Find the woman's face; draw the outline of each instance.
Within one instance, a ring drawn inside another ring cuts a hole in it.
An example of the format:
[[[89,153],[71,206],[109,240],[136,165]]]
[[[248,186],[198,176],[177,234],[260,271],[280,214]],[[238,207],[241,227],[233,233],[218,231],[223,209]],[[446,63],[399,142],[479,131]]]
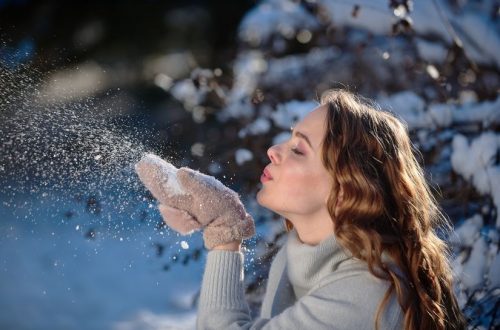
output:
[[[256,196],[259,204],[281,215],[286,218],[291,219],[295,216],[311,216],[327,212],[327,200],[334,180],[322,164],[322,143],[326,128],[326,107],[320,106],[311,112],[293,128],[291,138],[287,141],[269,148],[267,153],[271,163],[265,168],[261,177],[262,187]]]

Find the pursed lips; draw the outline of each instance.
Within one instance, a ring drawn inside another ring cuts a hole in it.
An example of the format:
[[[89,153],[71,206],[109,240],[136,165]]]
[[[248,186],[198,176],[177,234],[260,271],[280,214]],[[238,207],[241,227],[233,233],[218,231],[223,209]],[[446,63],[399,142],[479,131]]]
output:
[[[272,177],[268,169],[266,168],[264,168],[263,172],[260,179],[261,179],[261,182],[266,182],[273,179],[272,178]]]

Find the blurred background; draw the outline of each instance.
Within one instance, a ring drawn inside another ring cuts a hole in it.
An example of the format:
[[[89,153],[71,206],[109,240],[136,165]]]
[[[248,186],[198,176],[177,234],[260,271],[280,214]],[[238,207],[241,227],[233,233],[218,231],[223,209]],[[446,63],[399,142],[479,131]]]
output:
[[[256,205],[255,197],[268,146],[288,139],[290,127],[316,106],[321,94],[331,88],[345,88],[374,99],[405,121],[438,201],[455,229],[442,235],[449,242],[458,297],[471,329],[493,329],[500,326],[500,260],[499,256],[500,150],[500,55],[499,0],[383,0],[369,1],[333,0],[193,1],[0,1],[0,329],[193,329],[205,254],[199,233],[183,238],[163,226],[153,198],[139,183],[132,166],[146,152],[154,152],[178,166],[190,166],[212,175],[240,193],[257,226],[257,237],[245,242],[247,298],[255,315],[259,311],[270,261],[284,240],[282,220]]]

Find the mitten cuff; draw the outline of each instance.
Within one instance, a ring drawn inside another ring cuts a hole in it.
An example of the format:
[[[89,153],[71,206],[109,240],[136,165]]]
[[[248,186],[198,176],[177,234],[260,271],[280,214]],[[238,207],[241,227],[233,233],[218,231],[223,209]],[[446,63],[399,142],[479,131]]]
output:
[[[228,225],[229,221],[221,221],[220,224],[216,225],[213,223],[207,226],[204,231],[203,235],[204,239],[205,247],[210,250],[217,246],[240,240],[246,239],[252,237],[255,233],[255,228],[253,219],[250,214],[246,214],[246,217],[242,220],[232,225]]]

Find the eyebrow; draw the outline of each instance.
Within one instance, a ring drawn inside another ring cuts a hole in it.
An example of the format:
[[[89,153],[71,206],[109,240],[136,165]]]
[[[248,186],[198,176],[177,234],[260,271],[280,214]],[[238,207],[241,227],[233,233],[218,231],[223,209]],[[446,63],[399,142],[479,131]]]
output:
[[[305,140],[310,147],[314,150],[313,146],[312,148],[312,144],[309,139],[308,136],[301,132],[297,131],[296,132],[292,126],[291,131],[292,129],[292,135],[294,135]]]

